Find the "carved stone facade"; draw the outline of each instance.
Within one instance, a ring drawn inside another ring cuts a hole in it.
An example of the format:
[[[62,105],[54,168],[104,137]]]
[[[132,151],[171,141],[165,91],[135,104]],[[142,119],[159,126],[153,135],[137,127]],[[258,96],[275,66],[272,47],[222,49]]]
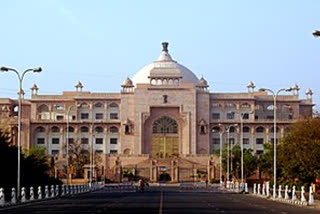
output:
[[[105,176],[112,179],[121,180],[124,169],[133,170],[136,175],[142,176],[152,181],[158,181],[162,174],[167,174],[174,182],[198,179],[194,175],[203,172],[207,175],[206,179],[219,179],[219,162],[217,157],[213,155],[213,151],[219,148],[220,143],[229,141],[232,145],[240,143],[240,117],[243,117],[243,136],[244,148],[252,149],[253,153],[260,154],[263,150],[263,144],[273,140],[273,97],[265,92],[254,91],[254,83],[248,84],[248,93],[220,93],[210,92],[208,83],[204,78],[198,79],[192,72],[172,59],[168,52],[168,46],[166,42],[158,60],[139,71],[132,81],[128,78],[121,84],[122,90],[118,93],[92,93],[83,90],[84,86],[80,81],[76,86],[76,91],[63,92],[62,95],[41,95],[38,86],[35,94],[34,87],[31,99],[23,101],[22,139],[23,147],[40,146],[46,148],[47,154],[56,156],[64,160],[66,155],[67,129],[69,144],[80,143],[89,152],[101,157],[95,164],[98,170],[98,177]],[[306,100],[299,99],[298,91],[291,95],[279,95],[277,99],[277,139],[285,136],[285,128],[300,118],[312,116],[312,93],[308,92]],[[0,102],[0,113],[11,120],[10,124],[13,128],[16,137],[17,114],[14,110],[17,105],[17,100],[2,98]],[[220,140],[220,131],[224,131]],[[228,127],[229,133],[225,132]]]

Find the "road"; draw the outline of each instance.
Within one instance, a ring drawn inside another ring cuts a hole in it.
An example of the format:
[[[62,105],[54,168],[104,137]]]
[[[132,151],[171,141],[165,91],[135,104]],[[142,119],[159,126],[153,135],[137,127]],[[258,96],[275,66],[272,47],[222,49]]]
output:
[[[182,213],[186,214],[193,213],[232,213],[236,214],[249,213],[264,213],[268,214],[277,213],[283,214],[290,213],[298,214],[300,213],[307,214],[320,213],[320,211],[310,208],[299,207],[287,204],[283,204],[252,196],[221,192],[217,190],[206,191],[202,190],[182,190],[177,187],[152,187],[149,191],[141,192],[116,192],[112,193],[105,190],[101,190],[94,192],[79,195],[71,197],[61,198],[37,202],[30,204],[21,205],[15,208],[0,209],[1,214],[39,213],[52,214],[68,213],[75,214],[83,213],[87,214],[100,213],[124,213],[151,214],[155,213],[159,214]]]

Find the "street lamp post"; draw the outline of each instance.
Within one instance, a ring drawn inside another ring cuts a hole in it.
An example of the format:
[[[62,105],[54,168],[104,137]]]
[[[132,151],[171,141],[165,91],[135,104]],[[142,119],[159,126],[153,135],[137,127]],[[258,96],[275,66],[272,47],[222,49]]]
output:
[[[221,188],[223,183],[222,174],[222,149],[223,151],[222,137],[225,131],[223,130],[221,130],[221,124],[219,124],[219,133],[220,139],[219,137],[220,145],[220,156],[219,160],[220,164],[219,168],[220,174],[220,182]],[[218,131],[213,129],[212,132],[215,133]]]
[[[22,106],[21,95],[23,91],[23,79],[26,73],[31,72],[40,73],[42,70],[42,68],[40,67],[26,70],[21,74],[15,69],[2,66],[0,69],[1,72],[8,72],[10,71],[16,73],[17,76],[19,81],[19,91],[18,96],[19,94],[18,103],[18,151],[17,156],[18,154],[17,175],[17,197],[19,200],[20,192],[20,166],[21,140],[21,114]]]
[[[274,128],[273,126],[274,134],[274,170],[274,186],[275,188],[273,188],[273,198],[276,198],[276,182],[277,177],[276,170],[277,161],[276,160],[277,156],[276,155],[277,138],[276,115],[276,108],[277,110],[276,104],[276,100],[279,93],[284,91],[288,92],[294,90],[291,86],[290,88],[284,88],[277,90],[279,91],[274,92],[274,91],[270,89],[264,88],[259,89],[259,91],[267,91],[271,93],[273,97],[274,105],[273,103],[274,117]]]
[[[235,124],[227,126],[226,130],[227,134],[227,181],[231,180],[229,179],[230,173],[230,157],[231,159],[231,163],[232,161],[232,147],[231,150],[231,158],[230,155],[230,129],[231,127],[235,127],[239,125],[238,124]]]
[[[66,133],[66,159],[67,165],[66,163],[67,167],[67,177],[66,175],[67,186],[69,183],[69,115],[72,108],[76,108],[80,106],[79,105],[75,106],[76,105],[72,105],[68,107],[67,112],[67,125],[66,130],[67,128]]]

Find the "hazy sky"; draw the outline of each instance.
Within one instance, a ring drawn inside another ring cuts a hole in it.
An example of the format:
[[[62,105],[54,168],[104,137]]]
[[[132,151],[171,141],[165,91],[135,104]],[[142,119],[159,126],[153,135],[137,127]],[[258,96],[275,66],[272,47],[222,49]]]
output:
[[[44,0],[0,0],[0,17],[1,34],[0,38],[0,64],[22,70],[36,66],[42,66],[43,70],[42,74],[28,74],[24,82],[24,89],[30,96],[30,87],[35,81],[38,85],[41,93],[59,94],[63,91],[74,90],[74,86],[79,79],[84,85],[84,90],[103,92],[119,92],[122,81],[128,76],[132,78],[137,71],[157,58],[160,52],[162,41],[169,41],[169,53],[173,58],[193,71],[198,77],[202,76],[208,80],[212,92],[246,91],[246,85],[252,79],[258,87],[268,87],[274,89],[291,86],[296,82],[301,86],[300,96],[304,98],[306,89],[311,88],[314,92],[314,100],[318,107],[320,100],[320,39],[315,39],[312,35],[312,31],[320,28],[320,1],[315,0],[293,1],[295,0],[237,1],[208,1],[164,0],[160,1],[142,0],[114,1]],[[0,97],[17,97],[17,79],[13,73],[0,73]]]

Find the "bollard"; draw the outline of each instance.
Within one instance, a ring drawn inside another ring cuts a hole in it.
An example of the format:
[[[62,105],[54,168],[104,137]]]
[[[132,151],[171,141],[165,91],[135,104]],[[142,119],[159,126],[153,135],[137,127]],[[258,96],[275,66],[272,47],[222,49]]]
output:
[[[42,193],[41,186],[39,186],[38,189],[38,199],[42,199]]]
[[[256,183],[254,183],[253,186],[253,194],[257,194],[256,189]]]
[[[282,197],[282,187],[283,186],[279,185],[278,196],[279,199],[283,198]]]
[[[69,195],[69,185],[66,185],[66,195]]]
[[[58,198],[59,194],[59,185],[56,185],[55,192],[55,196],[57,196]]]
[[[293,188],[292,191],[292,201],[296,201],[296,195],[295,190],[296,192],[296,187],[295,186],[291,187]]]
[[[17,201],[16,196],[16,192],[15,188],[12,188],[11,197],[11,204],[16,204]]]
[[[71,186],[70,194],[74,194],[74,185]]]
[[[50,189],[51,194],[51,197],[54,197],[55,195],[54,189],[54,185],[51,185],[51,191]]]
[[[5,204],[5,198],[4,189],[2,188],[0,188],[0,206],[4,206]]]
[[[265,190],[265,184],[262,184],[262,195],[266,195]]]
[[[288,190],[288,185],[285,185],[285,199],[288,200],[289,199]]]
[[[245,183],[245,193],[246,193],[250,192],[248,190],[248,185],[249,184]]]
[[[45,198],[49,198],[49,188],[46,184],[45,189]]]
[[[34,200],[35,199],[34,196],[34,188],[32,187],[30,187],[30,196],[29,200]]]
[[[310,186],[309,189],[309,199],[308,203],[309,205],[313,205],[314,203],[314,195],[312,186]]]
[[[273,186],[273,198],[276,198],[277,196],[276,191],[276,187],[274,183]]]
[[[21,200],[22,204],[24,201],[25,203],[27,199],[26,198],[26,192],[25,187],[22,187],[21,194]]]
[[[62,185],[61,190],[61,196],[64,196],[65,194],[65,185]]]
[[[306,202],[305,194],[305,190],[303,185],[301,188],[301,202]]]
[[[257,194],[260,195],[261,193],[261,184],[259,182],[258,187]]]
[[[266,196],[269,197],[270,195],[270,184],[268,180],[266,183]]]

